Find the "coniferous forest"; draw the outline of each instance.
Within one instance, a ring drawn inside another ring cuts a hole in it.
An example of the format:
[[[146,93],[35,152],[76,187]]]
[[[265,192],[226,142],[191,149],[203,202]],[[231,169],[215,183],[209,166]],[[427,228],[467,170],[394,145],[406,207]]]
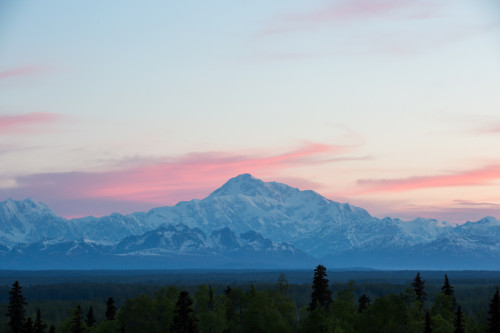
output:
[[[319,265],[315,269],[311,283],[302,284],[289,283],[286,274],[281,274],[275,283],[254,283],[214,284],[156,286],[149,284],[120,284],[66,283],[30,286],[32,295],[34,287],[41,295],[45,287],[55,297],[37,297],[33,300],[25,298],[23,287],[17,280],[9,286],[6,303],[0,305],[0,309],[5,315],[0,327],[2,332],[14,333],[85,332],[301,332],[471,332],[500,333],[500,298],[498,288],[491,284],[474,285],[468,284],[453,285],[453,277],[445,273],[439,285],[426,283],[424,274],[416,273],[412,282],[405,285],[383,282],[375,282],[356,284],[353,280],[346,283],[330,283],[326,267]]]

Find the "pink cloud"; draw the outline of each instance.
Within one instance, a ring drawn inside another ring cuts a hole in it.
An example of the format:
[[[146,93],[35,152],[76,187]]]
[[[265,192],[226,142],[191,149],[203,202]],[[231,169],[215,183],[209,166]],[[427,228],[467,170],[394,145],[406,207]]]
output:
[[[457,199],[453,201],[454,203],[460,206],[472,207],[483,208],[495,208],[500,210],[500,204],[488,202],[478,202],[469,200]]]
[[[429,18],[435,16],[438,5],[430,1],[404,0],[343,0],[314,11],[292,14],[276,18],[269,26],[268,28],[261,31],[260,35],[269,35],[283,33],[296,30],[311,29],[326,24],[344,24],[356,21],[363,20],[381,18],[385,19],[390,18],[419,19]]]
[[[428,188],[450,187],[461,186],[469,186],[486,185],[500,179],[500,165],[493,165],[477,169],[454,173],[455,174],[427,176],[413,177],[394,179],[366,179],[358,180],[358,184],[363,188],[357,194],[377,192],[400,192]]]
[[[343,154],[352,150],[353,146],[345,146],[308,143],[303,146],[281,154],[273,154],[259,153],[250,155],[228,152],[215,152],[193,153],[178,157],[152,161],[124,161],[123,165],[129,165],[126,168],[101,172],[75,172],[39,174],[17,177],[15,181],[18,186],[13,188],[0,189],[0,197],[11,197],[19,198],[32,197],[48,204],[56,210],[66,209],[70,200],[72,206],[81,201],[89,202],[99,200],[111,204],[106,208],[82,212],[77,209],[64,212],[68,216],[73,216],[93,214],[108,214],[119,208],[123,213],[124,202],[128,202],[127,211],[147,206],[151,208],[159,205],[174,204],[178,201],[204,197],[221,185],[231,177],[244,173],[251,173],[260,178],[270,178],[277,174],[282,174],[282,170],[296,166],[331,162],[332,156]],[[311,184],[296,179],[294,184]]]
[[[0,72],[0,79],[5,79],[5,78],[21,76],[30,75],[34,75],[43,73],[47,70],[41,67],[31,66],[26,66],[24,67],[20,67]]]
[[[62,116],[58,114],[41,112],[37,112],[20,115],[6,115],[0,116],[0,135],[5,134],[14,134],[21,133],[25,134],[38,132],[40,125],[44,125],[52,123],[62,118]]]
[[[212,152],[208,153],[194,153],[183,156],[175,160],[145,165],[135,168],[122,171],[106,173],[107,186],[90,190],[89,196],[121,198],[126,200],[155,201],[159,203],[163,201],[162,197],[169,191],[192,190],[204,188],[213,190],[215,185],[227,180],[228,175],[235,175],[248,172],[262,172],[266,174],[274,170],[288,168],[297,165],[317,163],[321,163],[322,159],[317,158],[323,154],[341,154],[349,148],[342,146],[310,143],[303,147],[286,153],[269,156],[248,156],[231,153]],[[124,185],[123,180],[128,180]]]
[[[479,130],[474,131],[475,134],[482,134],[486,133],[491,134],[495,134],[500,133],[500,124],[495,124],[486,128],[482,128]]]

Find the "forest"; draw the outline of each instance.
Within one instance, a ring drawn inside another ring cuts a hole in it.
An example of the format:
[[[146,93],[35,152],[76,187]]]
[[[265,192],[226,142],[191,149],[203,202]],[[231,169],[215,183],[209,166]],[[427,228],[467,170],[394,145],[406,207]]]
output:
[[[330,283],[326,267],[318,265],[312,275],[312,281],[305,283],[290,283],[286,274],[280,274],[275,282],[264,281],[252,283],[238,282],[228,283],[223,278],[213,282],[211,275],[198,274],[194,281],[206,277],[207,283],[195,284],[187,279],[184,283],[162,285],[156,284],[154,279],[133,283],[114,282],[68,281],[60,280],[53,283],[31,283],[24,287],[17,281],[1,288],[0,311],[5,314],[0,320],[1,331],[10,333],[93,332],[364,332],[500,332],[500,296],[494,279],[470,279],[467,274],[453,280],[453,275],[444,273],[439,283],[434,277],[426,284],[424,273],[416,272],[410,283],[397,283],[384,280],[363,280],[359,283],[352,281]]]

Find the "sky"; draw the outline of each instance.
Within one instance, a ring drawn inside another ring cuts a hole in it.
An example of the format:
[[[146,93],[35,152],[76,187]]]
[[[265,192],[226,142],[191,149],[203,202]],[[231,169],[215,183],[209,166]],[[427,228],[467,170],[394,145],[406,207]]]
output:
[[[114,212],[129,213],[205,197],[237,174],[248,173],[265,181],[276,181],[317,192],[330,199],[363,207],[375,216],[411,219],[419,216],[460,223],[488,216],[500,217],[500,5],[496,0],[436,0],[228,1],[106,1],[25,0],[0,2],[0,200],[32,198],[48,205],[55,213],[66,217],[101,216]]]

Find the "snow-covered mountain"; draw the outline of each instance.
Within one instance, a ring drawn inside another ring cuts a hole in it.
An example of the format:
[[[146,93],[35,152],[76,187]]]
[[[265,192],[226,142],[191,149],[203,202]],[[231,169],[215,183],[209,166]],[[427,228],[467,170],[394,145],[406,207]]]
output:
[[[403,247],[433,241],[441,234],[451,230],[453,226],[433,220],[419,219],[408,222],[397,219],[386,218],[381,220],[373,217],[364,209],[347,204],[331,201],[312,191],[302,191],[284,184],[273,182],[264,182],[246,173],[230,180],[203,200],[194,200],[187,202],[181,202],[173,207],[163,207],[152,209],[143,217],[147,224],[153,225],[167,221],[175,223],[182,223],[194,228],[198,228],[208,234],[214,230],[223,227],[228,227],[238,233],[254,230],[274,241],[288,241],[311,255],[320,257],[329,253],[334,253],[353,248]]]
[[[72,224],[68,221],[56,215],[44,204],[28,199],[21,201],[16,201],[10,199],[0,203],[0,245],[9,246],[20,243],[29,243],[38,241],[45,238],[72,237],[73,233]]]
[[[174,206],[158,207],[147,212],[122,215],[117,213],[101,218],[89,217],[69,220],[56,216],[46,205],[29,200],[0,202],[0,256],[6,258],[17,249],[58,239],[70,243],[85,241],[76,247],[93,246],[106,255],[157,255],[207,255],[231,257],[244,256],[245,251],[255,256],[259,251],[272,258],[271,253],[304,260],[306,254],[326,261],[335,266],[359,266],[401,268],[412,268],[409,258],[425,257],[437,263],[445,254],[457,261],[461,258],[481,258],[474,263],[489,265],[500,256],[500,221],[490,217],[458,226],[435,220],[418,218],[412,221],[404,221],[387,217],[383,219],[374,218],[364,209],[347,204],[331,201],[312,191],[303,191],[277,182],[264,182],[246,173],[231,179],[204,199],[181,202]],[[418,268],[432,267],[424,262]]]
[[[197,267],[210,268],[219,267],[232,268],[279,267],[283,268],[302,267],[308,267],[315,259],[288,243],[275,243],[252,230],[240,235],[236,235],[227,227],[213,232],[209,238],[202,231],[196,228],[192,229],[182,224],[176,225],[164,225],[140,235],[127,237],[115,245],[102,245],[86,239],[74,240],[60,239],[47,239],[32,243],[19,244],[11,249],[9,253],[0,254],[0,260],[3,268],[16,269],[31,268],[29,269],[52,268],[80,269],[85,268],[157,268],[188,268]]]

